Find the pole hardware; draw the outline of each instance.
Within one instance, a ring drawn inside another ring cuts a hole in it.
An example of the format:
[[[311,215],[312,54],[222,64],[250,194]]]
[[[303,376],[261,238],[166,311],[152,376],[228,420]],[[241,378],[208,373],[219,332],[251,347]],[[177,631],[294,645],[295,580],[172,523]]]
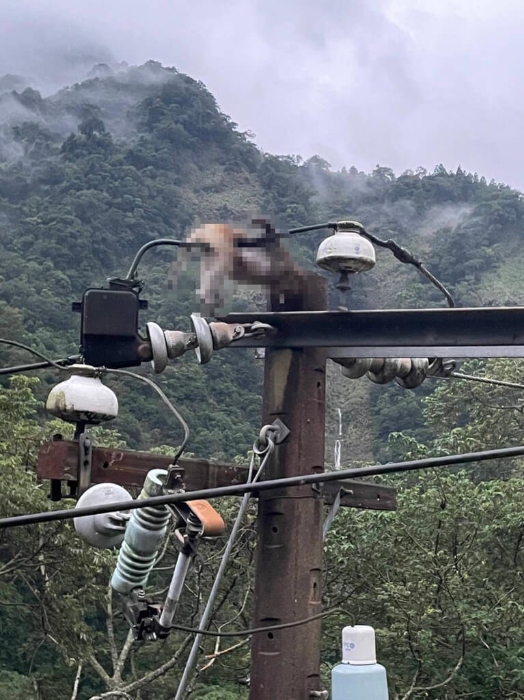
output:
[[[205,500],[197,500],[190,503],[184,502],[173,504],[170,508],[179,520],[179,525],[174,532],[181,545],[180,551],[166,598],[157,623],[163,635],[169,634],[182,592],[185,581],[192,560],[197,556],[199,544],[202,538],[213,538],[221,536],[225,529],[225,524],[222,518],[214,508]]]
[[[218,321],[209,323],[198,314],[195,313],[191,315],[191,322],[196,339],[196,346],[195,351],[199,364],[205,364],[209,362],[214,352],[223,349],[244,338],[249,338],[256,339],[272,333],[275,329],[270,325],[256,320],[247,324],[231,324]]]
[[[373,382],[379,384],[385,384],[395,380],[398,385],[406,389],[413,389],[421,385],[428,376],[439,377],[450,377],[458,363],[451,359],[445,360],[440,358],[334,358],[332,360],[341,366],[341,375],[351,379],[359,378],[365,375]]]
[[[91,481],[92,459],[92,439],[89,433],[86,431],[85,426],[78,436],[79,451],[78,488],[79,495],[81,495],[89,488]]]
[[[134,637],[136,641],[154,641],[158,639],[165,639],[170,633],[160,628],[158,624],[158,619],[161,613],[161,605],[148,597],[143,589],[137,588],[132,591],[125,599],[123,608],[124,612],[124,616],[134,633]]]
[[[276,418],[272,424],[264,426],[261,430],[258,440],[257,439],[255,450],[257,450],[260,455],[266,452],[268,447],[268,440],[269,440],[276,445],[283,443],[290,434],[290,430],[280,418]]]
[[[126,526],[130,518],[130,513],[122,511],[74,518],[74,526],[78,536],[92,546],[103,549],[115,549],[120,547],[124,539]],[[129,492],[120,485],[109,483],[96,485],[84,492],[78,501],[77,508],[82,508],[87,506],[113,503],[121,499],[131,499]]]

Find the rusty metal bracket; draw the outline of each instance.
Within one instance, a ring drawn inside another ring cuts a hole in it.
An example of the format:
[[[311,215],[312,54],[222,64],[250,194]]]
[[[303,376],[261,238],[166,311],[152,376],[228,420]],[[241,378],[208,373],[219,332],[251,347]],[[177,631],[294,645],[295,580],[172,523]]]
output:
[[[158,454],[102,447],[93,447],[91,453],[92,462],[91,483],[116,483],[127,488],[141,488],[149,469],[169,469],[173,457]],[[391,487],[355,480],[344,480],[325,483],[315,490],[327,506],[334,504],[337,494],[342,487],[341,507],[351,507],[378,510],[396,510],[396,490]],[[182,457],[177,465],[180,469],[180,475],[185,490],[190,491],[246,483],[249,473],[248,467],[203,459],[193,459]],[[57,435],[53,441],[43,443],[39,452],[37,467],[37,475],[39,479],[50,480],[55,486],[55,500],[60,500],[60,482],[64,481],[70,484],[76,483],[78,476],[79,447],[77,441],[63,440]]]

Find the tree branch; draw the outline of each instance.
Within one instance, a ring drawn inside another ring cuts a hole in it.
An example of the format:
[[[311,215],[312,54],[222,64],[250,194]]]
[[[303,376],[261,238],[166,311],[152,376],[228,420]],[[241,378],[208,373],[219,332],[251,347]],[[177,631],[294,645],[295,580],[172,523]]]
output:
[[[110,651],[114,675],[117,672],[118,654],[114,630],[113,618],[112,589],[110,582],[108,585],[106,600],[107,600],[106,613],[106,626],[110,649]]]
[[[103,681],[108,685],[110,685],[112,680],[108,673],[107,673],[103,667],[98,661],[94,655],[90,655],[88,660],[92,667],[98,674]]]
[[[83,665],[81,661],[78,665],[77,671],[74,682],[72,692],[71,699],[69,700],[76,700],[78,692],[80,679],[81,677],[82,669]]]
[[[115,665],[114,672],[114,678],[117,682],[121,681],[121,676],[125,663],[134,643],[134,637],[133,630],[129,629],[127,637],[120,654]]]

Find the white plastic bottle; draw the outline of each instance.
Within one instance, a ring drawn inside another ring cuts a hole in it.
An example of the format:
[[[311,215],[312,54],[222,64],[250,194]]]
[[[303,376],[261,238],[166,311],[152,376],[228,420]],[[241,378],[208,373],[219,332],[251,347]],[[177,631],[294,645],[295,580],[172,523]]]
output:
[[[358,625],[353,627],[344,627],[342,634],[342,643],[343,649],[342,662],[332,669],[332,700],[389,700],[386,669],[376,661],[375,631],[371,626]]]

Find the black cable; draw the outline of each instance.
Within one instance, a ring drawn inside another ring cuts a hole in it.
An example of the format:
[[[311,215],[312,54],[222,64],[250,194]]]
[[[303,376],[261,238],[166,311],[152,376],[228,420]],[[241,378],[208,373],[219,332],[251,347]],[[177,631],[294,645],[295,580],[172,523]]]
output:
[[[418,268],[422,274],[426,276],[434,285],[438,289],[444,294],[448,302],[448,306],[451,308],[455,308],[455,302],[451,294],[443,284],[421,263]]]
[[[250,636],[254,634],[264,633],[305,625],[319,619],[329,616],[338,612],[346,612],[341,608],[336,607],[310,617],[295,621],[268,626],[241,630],[233,632],[218,632],[202,629],[198,629],[176,624],[172,624],[169,628],[191,633],[205,635],[216,637],[229,637]]]
[[[293,235],[298,233],[311,232],[309,231],[320,230],[326,228],[336,229],[338,224],[331,222],[328,223],[324,223],[322,224],[310,225],[296,228],[288,230],[288,234]]]
[[[124,280],[133,280],[139,264],[145,252],[154,247],[161,246],[171,246],[182,247],[188,249],[194,248],[202,250],[206,250],[210,247],[206,244],[198,243],[194,243],[173,239],[157,239],[148,242],[139,249],[134,258],[127,274]]]
[[[51,366],[55,368],[66,372],[68,368],[58,363],[60,362],[64,362],[64,360],[54,361],[47,357],[42,353],[22,343],[15,341],[7,339],[0,338],[0,344],[4,344],[16,347],[23,349],[45,361],[46,364],[42,366]],[[4,371],[3,373],[8,373]]]
[[[5,368],[0,368],[0,376],[3,375],[20,373],[42,369],[52,366],[48,361],[43,361],[45,362],[34,363],[9,367]],[[78,362],[82,359],[80,355],[71,356],[70,357],[56,360],[55,363],[65,367]]]
[[[171,239],[157,239],[148,242],[141,247],[136,254],[125,278],[127,280],[132,280],[134,277],[140,261],[147,250],[157,246],[175,246],[179,247],[182,243],[182,241]]]
[[[124,501],[103,505],[14,516],[0,519],[0,529],[17,526],[68,519],[111,512],[132,510],[149,506],[170,505],[174,503],[228,496],[242,495],[246,493],[256,493],[267,490],[287,488],[297,486],[403,472],[421,469],[443,467],[489,460],[524,456],[524,445],[508,448],[494,449],[478,452],[460,454],[357,468],[264,481],[253,484],[239,484],[172,494],[137,500]]]
[[[389,239],[385,241],[368,232],[363,228],[358,231],[372,243],[377,246],[389,249],[400,262],[413,265],[418,268],[420,272],[430,280],[445,296],[448,302],[449,308],[455,308],[455,303],[451,294],[446,288],[425,266],[422,262],[413,255],[410,251],[396,243],[394,240]]]

